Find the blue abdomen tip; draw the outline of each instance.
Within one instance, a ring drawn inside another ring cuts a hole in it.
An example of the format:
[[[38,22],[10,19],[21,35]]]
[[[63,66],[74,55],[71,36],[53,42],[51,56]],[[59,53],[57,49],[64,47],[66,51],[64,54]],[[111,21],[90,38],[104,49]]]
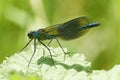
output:
[[[93,22],[95,23],[88,24],[88,27],[92,27],[99,26],[101,24],[97,22]]]

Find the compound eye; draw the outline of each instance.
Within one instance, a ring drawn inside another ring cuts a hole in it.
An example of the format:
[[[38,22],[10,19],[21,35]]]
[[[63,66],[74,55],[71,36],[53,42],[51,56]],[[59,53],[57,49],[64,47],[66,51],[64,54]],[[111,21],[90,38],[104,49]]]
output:
[[[33,38],[33,32],[30,32],[26,35],[30,38],[29,39]]]
[[[31,34],[31,32],[29,32],[27,36],[29,37]]]

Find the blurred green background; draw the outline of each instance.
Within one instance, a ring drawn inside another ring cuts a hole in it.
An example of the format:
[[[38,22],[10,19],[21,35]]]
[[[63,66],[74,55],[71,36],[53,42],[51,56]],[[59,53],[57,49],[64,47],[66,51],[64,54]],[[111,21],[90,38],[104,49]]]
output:
[[[40,28],[44,28],[50,25],[66,22],[67,21],[80,16],[86,16],[90,17],[92,21],[99,22],[102,24],[98,27],[91,29],[87,34],[80,38],[75,40],[69,41],[60,40],[61,43],[63,47],[67,47],[69,51],[73,52],[77,52],[84,53],[88,60],[92,62],[92,65],[94,69],[108,69],[112,68],[115,64],[119,64],[120,62],[120,35],[119,37],[120,31],[119,27],[120,23],[120,9],[119,11],[120,5],[120,0],[69,0],[18,0],[20,1],[14,0],[0,0],[0,62],[2,62],[5,57],[8,57],[17,52],[26,44],[29,39],[26,35],[29,31],[34,30],[36,30]],[[51,46],[56,47],[58,46],[55,40],[51,45]]]

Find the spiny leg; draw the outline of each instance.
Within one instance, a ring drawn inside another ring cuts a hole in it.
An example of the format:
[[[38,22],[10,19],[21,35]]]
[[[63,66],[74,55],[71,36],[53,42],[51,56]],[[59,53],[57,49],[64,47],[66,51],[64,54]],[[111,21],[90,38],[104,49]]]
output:
[[[63,48],[61,44],[60,43],[57,38],[55,38],[63,52],[64,52],[65,56],[64,54],[64,60],[65,62],[66,54],[66,53]]]
[[[47,46],[49,46],[49,44],[54,40],[52,39],[48,42]],[[54,50],[50,49],[55,53],[56,54]]]
[[[56,68],[54,61],[52,57],[51,51],[50,50],[44,43],[39,40],[38,40],[41,44],[47,48],[50,54],[52,62],[53,62],[53,64],[55,67]]]
[[[47,45],[48,47],[49,45],[53,40],[52,38]]]
[[[45,51],[42,47],[43,53],[43,58],[45,55]]]
[[[30,64],[34,55],[35,55],[36,49],[36,37],[34,40],[34,51],[31,57],[27,66],[28,68]]]
[[[20,52],[24,50],[22,49],[25,49],[33,39],[31,39],[20,51]]]

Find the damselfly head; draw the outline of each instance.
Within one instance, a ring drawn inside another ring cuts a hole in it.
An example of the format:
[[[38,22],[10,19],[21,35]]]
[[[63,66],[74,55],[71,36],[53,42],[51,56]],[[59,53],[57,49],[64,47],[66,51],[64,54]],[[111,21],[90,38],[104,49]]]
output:
[[[38,31],[32,31],[28,33],[29,40],[30,39],[37,38],[42,35],[41,34],[40,30],[36,30]]]
[[[29,38],[30,39],[35,38],[35,31],[32,31],[27,34],[27,35]]]

